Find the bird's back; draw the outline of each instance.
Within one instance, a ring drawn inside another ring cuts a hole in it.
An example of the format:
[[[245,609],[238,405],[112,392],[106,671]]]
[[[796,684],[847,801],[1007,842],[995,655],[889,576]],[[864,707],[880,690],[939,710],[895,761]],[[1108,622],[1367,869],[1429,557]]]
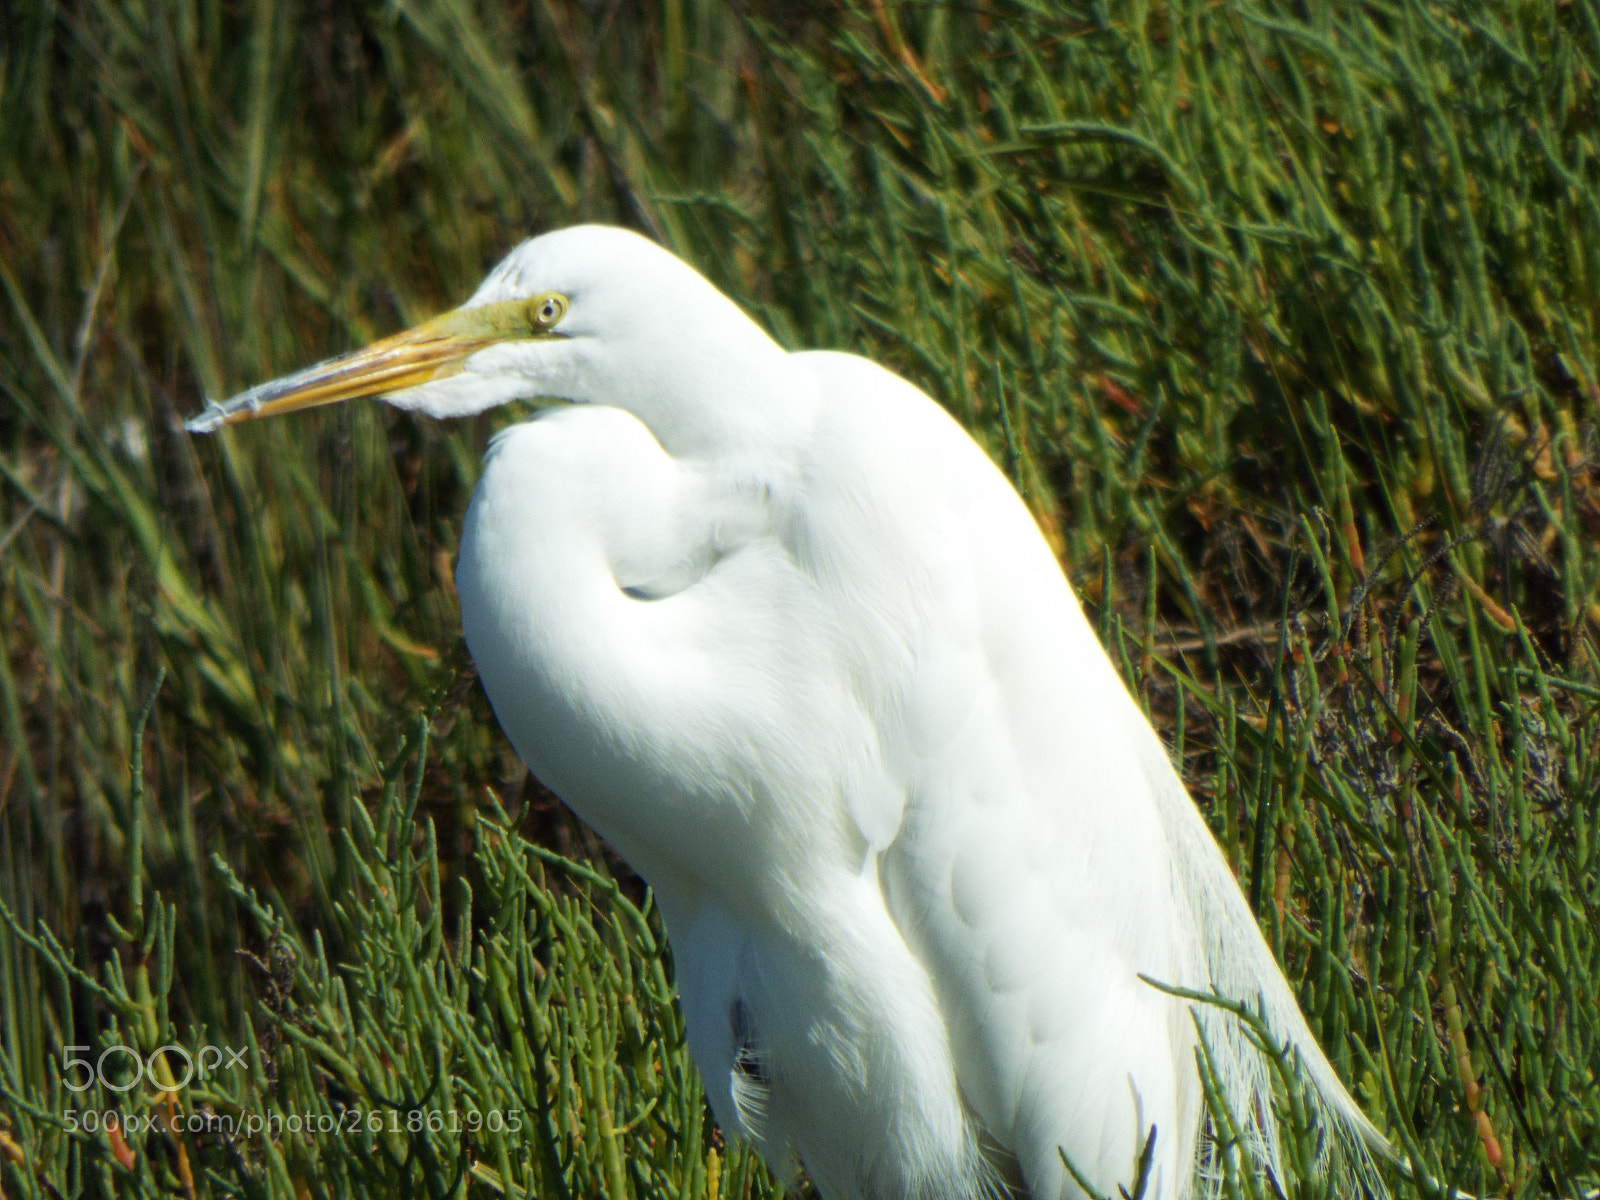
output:
[[[1174,1195],[1197,1116],[1192,1024],[1180,1004],[1140,981],[1139,974],[1193,984],[1199,974],[1164,829],[1140,768],[1140,750],[1151,734],[1094,639],[1045,543],[1016,494],[960,428],[915,389],[864,360],[838,355],[805,356],[822,378],[825,399],[806,510],[850,535],[817,536],[838,558],[810,565],[842,606],[854,604],[869,578],[877,638],[857,647],[865,706],[875,716],[882,759],[895,784],[861,820],[878,845],[883,902],[937,995],[963,1100],[990,1138],[1014,1155],[1038,1198],[1067,1194],[1059,1148],[1103,1194],[1127,1183],[1151,1123],[1161,1127],[1155,1149],[1164,1194]],[[874,546],[900,549],[891,561],[870,561]]]

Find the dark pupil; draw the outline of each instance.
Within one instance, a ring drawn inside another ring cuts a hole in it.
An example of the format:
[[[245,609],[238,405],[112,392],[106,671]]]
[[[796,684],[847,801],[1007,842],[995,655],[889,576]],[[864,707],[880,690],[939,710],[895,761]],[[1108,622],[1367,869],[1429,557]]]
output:
[[[540,312],[541,319],[547,321],[554,319],[556,312],[556,307],[553,301],[546,300],[542,305]]]

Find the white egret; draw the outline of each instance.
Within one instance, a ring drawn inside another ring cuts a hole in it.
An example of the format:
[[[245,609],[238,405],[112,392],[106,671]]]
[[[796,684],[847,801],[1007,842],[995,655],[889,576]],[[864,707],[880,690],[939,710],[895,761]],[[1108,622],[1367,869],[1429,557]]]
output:
[[[466,639],[500,723],[529,768],[614,846],[653,887],[670,937],[690,1044],[719,1123],[753,1142],[780,1173],[802,1164],[827,1200],[1082,1196],[1074,1172],[1103,1196],[1131,1189],[1143,1153],[1147,1196],[1175,1200],[1192,1192],[1202,1120],[1196,1025],[1205,1030],[1233,1114],[1272,1155],[1270,1072],[1232,1017],[1150,986],[1142,977],[1259,1004],[1274,1032],[1300,1056],[1331,1136],[1384,1147],[1321,1053],[1223,858],[1154,733],[1096,641],[1057,562],[1017,494],[957,423],[912,384],[862,358],[840,353],[786,353],[724,295],[673,255],[631,232],[587,225],[540,236],[513,250],[462,308],[368,347],[208,407],[191,430],[365,395],[445,418],[524,398],[567,401],[495,436],[467,516],[456,576]]]

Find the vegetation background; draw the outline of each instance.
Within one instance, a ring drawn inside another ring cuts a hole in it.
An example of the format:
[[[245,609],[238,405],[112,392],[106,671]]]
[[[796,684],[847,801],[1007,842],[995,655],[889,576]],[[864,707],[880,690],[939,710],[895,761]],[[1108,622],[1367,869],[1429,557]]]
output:
[[[495,727],[462,648],[449,576],[484,437],[513,412],[443,426],[368,404],[189,439],[178,422],[202,403],[439,312],[523,235],[584,219],[644,228],[703,269],[789,345],[859,349],[912,377],[966,422],[1034,506],[1117,660],[1161,727],[1342,1075],[1380,1125],[1430,1172],[1480,1195],[1575,1197],[1600,1184],[1600,443],[1600,6],[1593,0],[744,0],[17,0],[0,11],[0,1186],[4,1196],[768,1196],[777,1187],[740,1147],[720,1143],[688,1063],[649,897],[522,771]],[[184,1075],[204,1045],[243,1048],[243,1066]],[[214,1117],[300,1119],[264,1135],[222,1131]],[[1291,1194],[1326,1195],[1314,1171],[1297,1168]]]

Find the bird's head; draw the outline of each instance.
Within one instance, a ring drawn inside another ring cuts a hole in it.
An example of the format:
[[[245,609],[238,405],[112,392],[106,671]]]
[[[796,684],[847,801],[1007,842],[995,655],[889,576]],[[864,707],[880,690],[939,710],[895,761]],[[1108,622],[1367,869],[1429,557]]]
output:
[[[789,373],[774,368],[784,353],[742,311],[692,268],[648,239],[619,228],[589,225],[563,229],[527,241],[508,254],[463,306],[359,350],[250,389],[222,403],[213,402],[186,425],[191,432],[211,432],[222,425],[362,397],[378,397],[396,406],[441,418],[474,414],[516,399],[602,404],[632,411],[669,450],[694,453],[772,425],[774,416],[795,399],[779,384]]]

